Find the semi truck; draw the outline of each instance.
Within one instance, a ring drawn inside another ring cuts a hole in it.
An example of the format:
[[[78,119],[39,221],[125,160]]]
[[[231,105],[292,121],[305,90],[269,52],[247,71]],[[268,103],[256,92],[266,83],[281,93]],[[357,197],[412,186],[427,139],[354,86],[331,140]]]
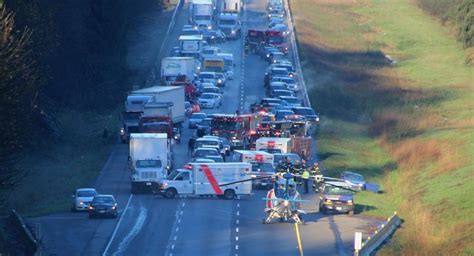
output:
[[[172,163],[172,156],[171,147],[166,133],[132,133],[130,136],[129,151],[129,164],[131,171],[131,177],[132,193],[151,192],[154,184],[165,178],[167,175]]]
[[[125,110],[122,114],[122,126],[119,133],[120,139],[122,143],[126,143],[129,141],[129,137],[131,133],[137,133],[139,129],[139,118],[143,113],[144,109],[144,105],[152,99],[152,97],[148,95],[134,95],[128,97],[125,101]]]
[[[251,178],[251,165],[248,163],[190,163],[183,169],[179,169],[173,172],[165,179],[160,182],[159,190],[162,195],[167,198],[172,198],[178,195],[215,195],[227,199],[232,199],[237,195],[250,195],[252,191],[252,183],[250,180],[245,182],[238,181],[246,180]]]
[[[226,37],[227,38],[231,39],[235,39],[240,38],[241,34],[241,23],[240,18],[238,13],[221,13],[219,14],[218,23],[218,27],[225,33]]]
[[[147,104],[158,103],[167,103],[171,104],[171,110],[172,120],[175,125],[184,122],[185,118],[185,111],[184,107],[185,103],[185,97],[184,86],[155,86],[137,90],[131,92],[128,97],[137,95],[148,96],[152,96],[151,100]],[[152,114],[149,112],[145,113],[148,114]],[[149,110],[152,111],[150,107]],[[157,108],[154,109],[157,111]],[[157,105],[155,104],[155,108]],[[145,110],[145,104],[144,107]]]
[[[213,15],[215,7],[214,2],[211,0],[193,0],[191,5],[190,8],[190,23],[195,25],[197,29],[198,28],[212,29],[213,17]]]
[[[161,81],[167,85],[171,85],[176,82],[176,79],[180,76],[185,76],[187,81],[192,81],[197,70],[196,62],[194,58],[190,57],[168,57],[162,59],[161,64]]]

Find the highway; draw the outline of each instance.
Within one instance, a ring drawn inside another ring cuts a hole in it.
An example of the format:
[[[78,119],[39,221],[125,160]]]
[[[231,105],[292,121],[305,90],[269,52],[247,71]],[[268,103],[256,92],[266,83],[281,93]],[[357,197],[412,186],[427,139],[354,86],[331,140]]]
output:
[[[317,212],[318,195],[314,193],[303,195],[303,199],[312,201],[302,206],[308,213],[304,218],[307,224],[299,226],[300,241],[298,241],[295,226],[291,223],[262,224],[264,204],[265,190],[254,190],[254,195],[235,199],[230,201],[216,198],[192,198],[178,197],[174,199],[165,199],[157,195],[130,195],[130,174],[127,163],[128,146],[117,143],[95,184],[95,188],[101,193],[115,195],[119,203],[120,213],[118,219],[89,219],[86,213],[71,213],[67,211],[28,220],[31,225],[39,224],[45,255],[290,255],[299,255],[301,250],[307,255],[347,255],[352,253],[353,239],[355,230],[363,232],[378,224],[378,221],[357,216],[335,215],[324,215]],[[224,90],[223,105],[220,109],[205,110],[210,113],[233,113],[237,110],[247,114],[250,105],[264,96],[263,79],[268,63],[255,55],[244,56],[242,39],[218,45],[225,52],[233,53],[236,64],[234,80],[228,81]],[[243,31],[249,28],[265,28],[267,24],[266,0],[247,0],[245,4],[243,19]],[[188,6],[184,5],[177,11],[176,21],[163,45],[162,57],[166,56],[177,43],[177,39],[183,25],[187,24]],[[182,143],[173,146],[175,154],[175,167],[188,163],[187,142],[194,130],[187,129],[186,122],[183,126]]]

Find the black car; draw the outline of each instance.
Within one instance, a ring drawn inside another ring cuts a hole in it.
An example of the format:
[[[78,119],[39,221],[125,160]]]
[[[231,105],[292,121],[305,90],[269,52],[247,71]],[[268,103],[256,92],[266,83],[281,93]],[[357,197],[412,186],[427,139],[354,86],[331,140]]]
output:
[[[220,30],[212,30],[202,29],[201,32],[203,36],[203,39],[209,43],[209,44],[222,43],[226,41],[226,35]]]
[[[101,216],[106,217],[111,217],[116,218],[118,215],[117,202],[113,196],[111,195],[96,195],[93,199],[89,207],[89,217],[92,218]]]

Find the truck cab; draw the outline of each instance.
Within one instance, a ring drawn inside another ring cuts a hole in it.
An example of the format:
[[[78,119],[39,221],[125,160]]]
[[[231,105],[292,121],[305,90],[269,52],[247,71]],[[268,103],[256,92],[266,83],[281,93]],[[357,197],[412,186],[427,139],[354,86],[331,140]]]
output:
[[[224,32],[227,38],[231,38],[235,39],[240,38],[241,34],[241,22],[239,16],[239,14],[235,13],[222,13],[219,15],[218,24],[219,28]]]

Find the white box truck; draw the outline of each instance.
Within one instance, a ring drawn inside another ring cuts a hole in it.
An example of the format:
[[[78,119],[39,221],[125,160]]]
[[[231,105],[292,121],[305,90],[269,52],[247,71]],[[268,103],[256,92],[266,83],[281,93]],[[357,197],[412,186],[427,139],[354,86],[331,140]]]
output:
[[[239,13],[242,11],[243,7],[243,1],[241,0],[224,0],[222,5],[221,6],[221,12]]]
[[[176,78],[181,75],[185,75],[187,80],[191,82],[194,78],[194,75],[197,69],[195,59],[192,57],[168,57],[162,59],[161,64],[161,80],[168,85],[176,81]]]
[[[149,102],[160,103],[165,103],[169,102],[172,103],[171,111],[172,115],[172,120],[174,124],[179,124],[185,121],[185,111],[184,107],[185,103],[185,97],[184,86],[155,86],[133,91],[128,96],[141,95],[148,95],[154,98]]]
[[[173,172],[165,179],[160,182],[160,193],[167,198],[172,198],[176,195],[216,195],[228,199],[233,199],[237,195],[250,195],[252,191],[252,185],[251,181],[240,182],[238,181],[246,180],[251,178],[250,170],[252,166],[248,163],[189,163],[186,169],[179,169]]]
[[[291,138],[269,137],[262,137],[256,140],[256,150],[259,151],[265,151],[269,153],[291,153],[292,149]]]
[[[171,166],[172,160],[172,154],[169,141],[166,133],[132,133],[130,136],[129,151],[129,163],[131,170],[132,193],[146,192],[150,192],[154,184],[156,184],[167,176],[169,167]]]
[[[191,5],[190,8],[190,22],[196,26],[197,28],[212,29],[213,17],[213,15],[215,7],[213,0],[193,0]]]
[[[180,55],[183,56],[187,56],[199,58],[202,51],[203,45],[203,36],[201,35],[180,35],[178,41],[179,39],[179,47]]]

